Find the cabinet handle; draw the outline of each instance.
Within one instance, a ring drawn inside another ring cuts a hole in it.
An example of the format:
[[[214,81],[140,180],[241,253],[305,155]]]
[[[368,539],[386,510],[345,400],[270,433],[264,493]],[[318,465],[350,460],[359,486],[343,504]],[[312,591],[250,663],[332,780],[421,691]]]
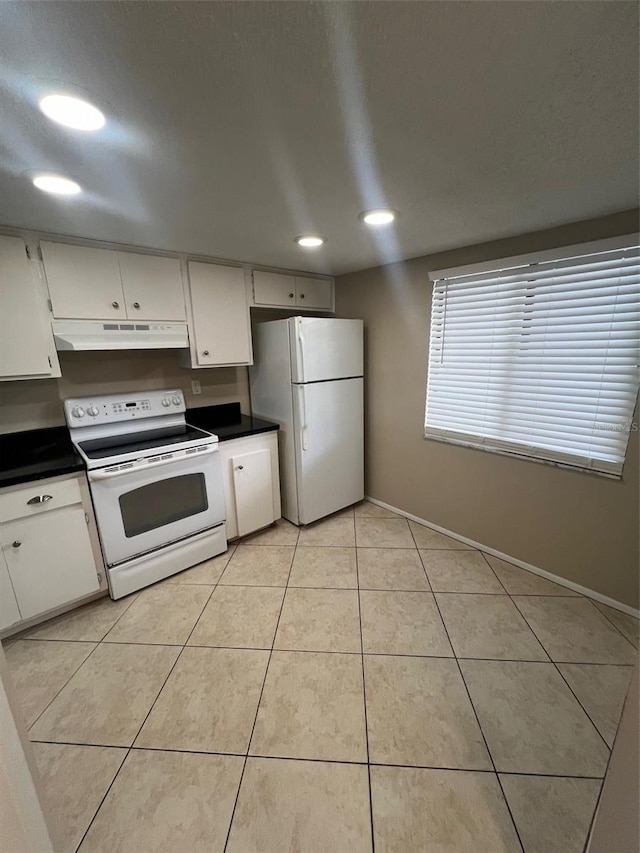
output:
[[[38,504],[45,503],[53,499],[53,496],[46,494],[42,495],[38,495],[33,497],[27,501],[27,505],[33,505]]]
[[[204,350],[203,353],[204,356],[208,356],[210,355],[210,351],[208,350]]]
[[[12,547],[16,549],[20,547],[22,543],[18,540],[16,540],[12,542]]]
[[[294,293],[289,293],[289,298],[294,298]]]
[[[112,302],[112,306],[114,309],[118,309],[120,307],[118,301],[114,301]]]
[[[237,470],[243,470],[244,466],[242,465],[238,465],[236,469]]]
[[[304,299],[305,297],[304,293],[301,293],[300,296],[301,299]]]
[[[140,309],[140,303],[138,302],[134,302],[133,305],[134,308],[136,309]]]

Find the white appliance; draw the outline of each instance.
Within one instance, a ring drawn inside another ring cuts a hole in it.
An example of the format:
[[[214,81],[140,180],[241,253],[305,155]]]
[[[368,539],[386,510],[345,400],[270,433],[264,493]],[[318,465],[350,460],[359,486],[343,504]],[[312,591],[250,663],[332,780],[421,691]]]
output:
[[[73,443],[85,461],[112,598],[116,599],[220,553],[226,551],[225,505],[217,436],[186,424],[184,396],[180,390],[172,390],[65,400],[65,415]]]
[[[361,500],[364,495],[363,388],[363,324],[361,320],[296,317],[258,324],[254,331],[254,365],[250,370],[252,412],[278,422],[283,516],[295,524],[307,524]]]
[[[87,320],[52,321],[52,329],[57,350],[71,351],[185,348],[189,347],[187,325],[182,323],[130,322],[107,322]]]

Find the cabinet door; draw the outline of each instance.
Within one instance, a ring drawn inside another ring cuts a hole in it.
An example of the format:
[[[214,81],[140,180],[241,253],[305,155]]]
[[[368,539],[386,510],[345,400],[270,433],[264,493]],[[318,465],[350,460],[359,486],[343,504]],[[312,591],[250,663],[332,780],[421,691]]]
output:
[[[296,302],[298,307],[310,309],[317,309],[327,311],[333,311],[333,301],[332,297],[333,283],[331,280],[297,276],[295,279],[296,285]]]
[[[117,251],[56,243],[41,242],[42,255],[54,317],[62,319],[99,319],[126,318],[125,306]]]
[[[268,448],[231,457],[237,521],[237,534],[241,536],[271,524],[275,519],[273,500],[273,488],[271,454]]]
[[[5,628],[20,620],[20,614],[9,575],[4,554],[0,551],[0,630]]]
[[[288,306],[295,307],[296,301],[295,276],[264,271],[253,271],[253,278],[254,303],[258,305],[273,306]]]
[[[49,353],[53,344],[50,324],[46,323],[39,300],[46,301],[44,294],[39,292],[38,265],[27,257],[25,242],[19,237],[0,236],[0,377],[34,376],[52,376],[52,367],[49,361]]]
[[[252,363],[249,315],[244,280],[243,268],[195,262],[189,262],[190,288],[193,318],[192,323],[196,349],[195,366],[214,366]]]
[[[35,517],[4,523],[0,528],[2,545],[21,615],[25,619],[98,590],[99,586],[94,558],[84,511],[80,505],[73,505]]]
[[[119,252],[118,257],[128,319],[134,320],[163,321],[185,321],[184,297],[180,269],[180,263],[177,259],[123,252]]]

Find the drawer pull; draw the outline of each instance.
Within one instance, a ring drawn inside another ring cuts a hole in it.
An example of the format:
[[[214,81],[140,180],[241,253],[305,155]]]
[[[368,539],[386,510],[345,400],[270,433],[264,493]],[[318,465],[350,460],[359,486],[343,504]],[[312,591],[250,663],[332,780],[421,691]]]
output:
[[[204,350],[203,352],[203,356],[205,356],[205,357],[210,355],[210,351],[208,350]]]
[[[134,301],[133,306],[136,309],[140,309],[140,307],[141,307],[139,302],[135,302]]]
[[[119,302],[115,301],[112,302],[112,306],[114,309],[118,309],[119,307]]]
[[[16,549],[20,547],[22,543],[18,540],[16,540],[12,543],[12,547]]]
[[[53,496],[46,494],[40,495],[35,496],[27,501],[27,505],[35,505],[45,503],[53,499]]]
[[[236,470],[243,470],[244,466],[242,465],[238,465]]]

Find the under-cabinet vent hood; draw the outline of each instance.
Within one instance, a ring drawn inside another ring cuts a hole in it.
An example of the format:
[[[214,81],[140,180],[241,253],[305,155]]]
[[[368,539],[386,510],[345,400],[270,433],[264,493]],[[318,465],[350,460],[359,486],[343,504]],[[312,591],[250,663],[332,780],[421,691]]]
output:
[[[78,351],[181,348],[189,347],[187,327],[185,323],[161,323],[105,322],[80,320],[74,321],[52,321],[52,328],[57,350]]]

